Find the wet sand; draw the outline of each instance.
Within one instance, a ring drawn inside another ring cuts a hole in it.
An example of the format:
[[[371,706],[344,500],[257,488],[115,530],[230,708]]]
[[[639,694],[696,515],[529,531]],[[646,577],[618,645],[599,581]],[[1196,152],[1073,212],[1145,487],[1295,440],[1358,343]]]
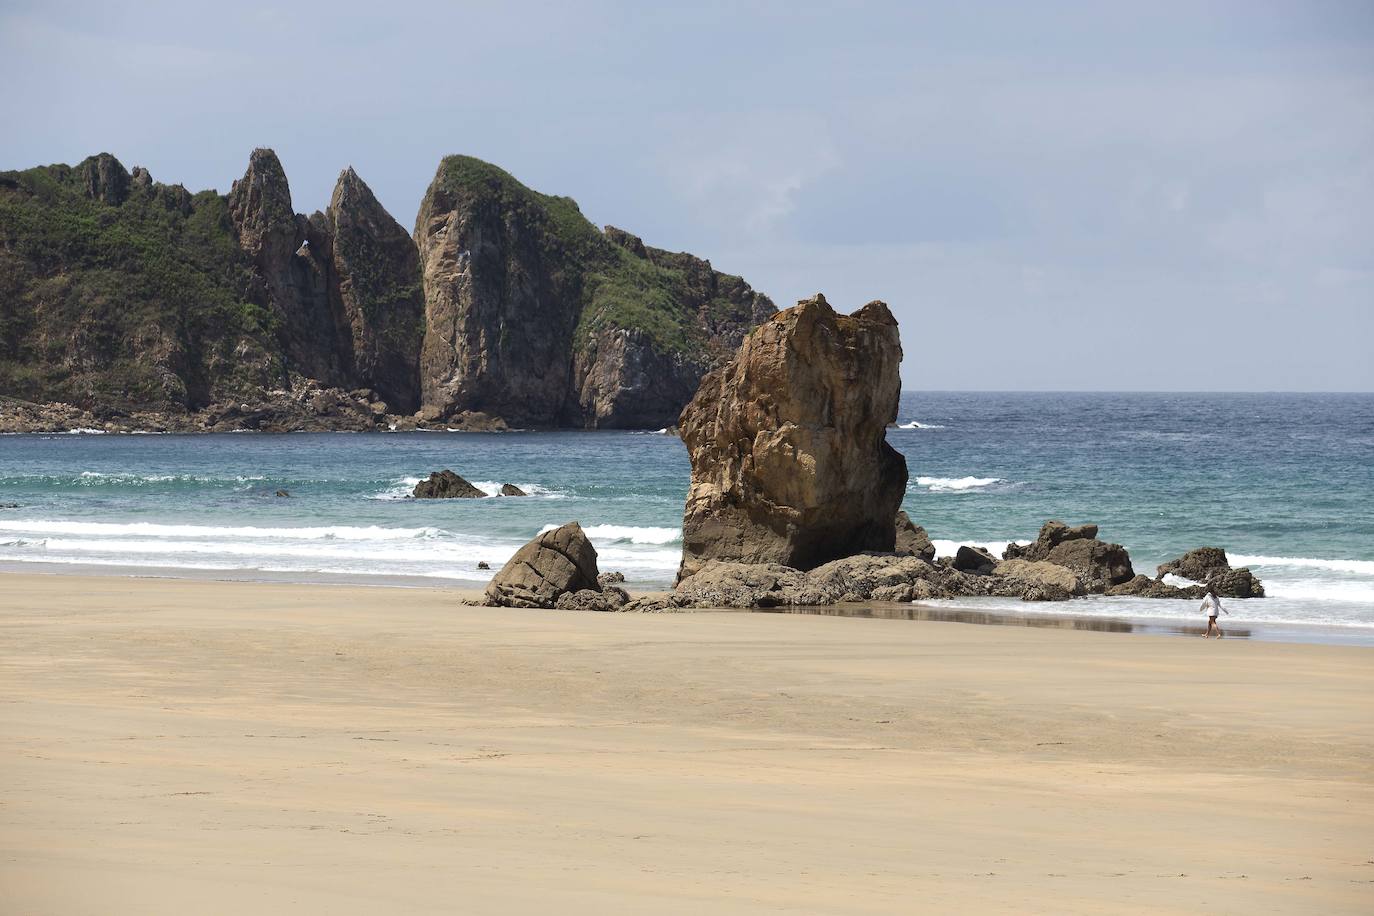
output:
[[[467,912],[472,913],[683,913],[1121,912],[1364,913],[1374,907],[1374,651],[1363,647],[1220,641],[1059,628],[785,614],[620,615],[460,608],[449,591],[0,574],[0,900],[15,913]]]

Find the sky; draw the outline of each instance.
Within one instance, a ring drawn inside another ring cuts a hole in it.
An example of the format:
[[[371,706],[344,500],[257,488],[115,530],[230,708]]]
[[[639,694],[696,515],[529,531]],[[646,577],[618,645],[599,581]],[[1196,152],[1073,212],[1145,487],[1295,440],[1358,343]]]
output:
[[[921,390],[1374,390],[1374,2],[925,3],[370,3],[0,2],[0,169],[69,162],[104,150],[166,182],[227,192],[256,146],[275,148],[288,174],[297,211],[324,209],[340,170],[351,164],[407,230],[441,156],[459,152],[494,161],[536,190],[574,197],[589,220],[632,230],[652,246],[693,252],[787,305],[820,291],[842,312],[882,298],[902,324],[904,387]]]

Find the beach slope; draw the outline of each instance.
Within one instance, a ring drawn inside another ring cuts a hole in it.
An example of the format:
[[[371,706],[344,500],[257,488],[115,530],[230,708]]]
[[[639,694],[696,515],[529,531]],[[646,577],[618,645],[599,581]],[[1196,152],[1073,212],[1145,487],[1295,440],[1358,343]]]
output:
[[[0,899],[11,913],[788,913],[877,914],[916,912],[1367,913],[1374,904],[1374,655],[1368,648],[1257,643],[893,620],[750,614],[618,615],[458,607],[452,591],[0,574]]]

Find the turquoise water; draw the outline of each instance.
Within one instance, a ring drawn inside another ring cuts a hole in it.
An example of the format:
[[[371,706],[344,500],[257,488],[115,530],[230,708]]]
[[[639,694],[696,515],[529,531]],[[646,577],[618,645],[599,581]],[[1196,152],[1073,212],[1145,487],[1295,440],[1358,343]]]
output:
[[[543,527],[578,519],[600,549],[602,569],[619,569],[638,587],[666,585],[678,564],[681,511],[690,467],[679,440],[647,431],[381,434],[69,435],[0,437],[0,503],[19,503],[21,508],[0,510],[0,563],[57,563],[317,578],[337,574],[483,582],[480,560],[495,568]],[[960,543],[1002,544],[1032,538],[1045,518],[1099,523],[1103,537],[1127,545],[1139,572],[1195,546],[1218,543],[1262,577],[1274,598],[1233,604],[1247,619],[1374,628],[1374,395],[995,394],[907,393],[889,441],[906,456],[912,477],[903,506],[947,552]],[[448,467],[491,491],[510,481],[533,493],[531,497],[421,502],[403,498],[420,475]],[[1071,604],[1075,613],[1162,617],[1195,615],[1191,603],[1092,599]],[[1044,612],[1060,608],[1003,602],[1010,609]]]

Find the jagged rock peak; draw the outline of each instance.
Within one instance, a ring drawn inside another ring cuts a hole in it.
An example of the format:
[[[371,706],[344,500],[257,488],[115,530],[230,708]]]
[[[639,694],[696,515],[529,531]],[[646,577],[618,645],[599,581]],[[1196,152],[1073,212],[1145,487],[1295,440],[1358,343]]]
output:
[[[116,206],[120,205],[127,199],[130,185],[130,175],[117,158],[110,154],[103,152],[85,159],[78,165],[77,172],[84,186],[85,193],[91,198]]]
[[[273,150],[266,148],[257,148],[252,153],[244,177],[233,183],[228,199],[230,215],[246,245],[251,247],[255,239],[275,228],[295,225],[295,218],[288,181],[281,163]]]
[[[838,315],[820,294],[774,315],[750,332],[732,360],[709,373],[680,417],[681,437],[689,452],[693,474],[684,513],[682,579],[692,575],[710,560],[778,564],[804,569],[865,551],[893,551],[896,533],[893,523],[908,480],[905,460],[885,441],[885,428],[897,417],[902,352],[897,323],[884,303],[873,301],[849,316]]]
[[[131,173],[131,185],[136,188],[143,190],[151,189],[155,184],[149,170],[141,166],[135,166]]]

